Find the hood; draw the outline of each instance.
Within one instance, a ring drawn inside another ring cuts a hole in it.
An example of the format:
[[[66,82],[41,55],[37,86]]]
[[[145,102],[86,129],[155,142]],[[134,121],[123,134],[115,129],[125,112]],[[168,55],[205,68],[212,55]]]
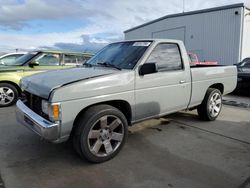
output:
[[[83,80],[102,76],[111,74],[116,72],[120,70],[117,70],[108,68],[100,67],[93,67],[89,68],[82,67],[78,68],[75,68],[59,70],[50,71],[33,75],[28,77],[26,77],[21,80],[21,88],[35,95],[39,96],[43,98],[48,98],[52,90],[59,87]]]

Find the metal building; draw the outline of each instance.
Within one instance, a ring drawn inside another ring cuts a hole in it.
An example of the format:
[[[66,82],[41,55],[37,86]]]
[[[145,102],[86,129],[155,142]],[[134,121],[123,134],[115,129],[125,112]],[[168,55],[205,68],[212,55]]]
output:
[[[218,61],[219,64],[230,65],[239,62],[245,58],[250,56],[250,9],[246,7],[243,3],[207,9],[170,15],[165,16],[150,22],[146,23],[125,31],[124,32],[126,40],[134,39],[153,38],[166,38],[182,40],[185,44],[189,52],[196,53],[201,61],[209,60],[210,61]]]

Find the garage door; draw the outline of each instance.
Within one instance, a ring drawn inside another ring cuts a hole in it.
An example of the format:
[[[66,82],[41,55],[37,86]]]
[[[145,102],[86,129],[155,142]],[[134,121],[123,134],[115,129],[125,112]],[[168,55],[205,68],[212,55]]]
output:
[[[180,27],[178,28],[173,28],[159,31],[153,32],[152,33],[152,38],[170,39],[174,39],[181,40],[185,43],[185,27]]]

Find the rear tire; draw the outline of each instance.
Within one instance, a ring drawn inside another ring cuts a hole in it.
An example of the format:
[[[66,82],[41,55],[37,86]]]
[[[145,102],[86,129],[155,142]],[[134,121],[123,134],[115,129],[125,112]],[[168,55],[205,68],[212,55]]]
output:
[[[205,97],[202,102],[197,108],[197,111],[201,119],[207,121],[212,121],[216,119],[220,113],[222,108],[222,97],[221,93],[218,89],[210,88],[209,88],[206,93]]]
[[[16,103],[17,100],[19,95],[17,88],[11,84],[7,83],[0,83],[0,107],[5,107],[10,106]]]
[[[109,105],[97,105],[89,108],[77,121],[75,125],[76,127],[73,137],[73,141],[74,147],[78,154],[82,157],[86,159],[91,162],[98,163],[103,162],[109,160],[118,154],[122,148],[126,140],[128,132],[127,128],[128,124],[126,119],[123,113],[116,108]]]

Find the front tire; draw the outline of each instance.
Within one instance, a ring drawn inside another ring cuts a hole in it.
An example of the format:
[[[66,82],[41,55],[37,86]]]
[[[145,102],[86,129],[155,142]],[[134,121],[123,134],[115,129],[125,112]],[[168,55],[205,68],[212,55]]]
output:
[[[222,107],[222,97],[221,93],[218,89],[210,88],[209,88],[206,93],[205,97],[200,105],[198,106],[197,111],[201,119],[207,121],[212,121],[216,119],[219,115],[221,111]]]
[[[109,105],[97,105],[89,108],[77,121],[75,126],[77,126],[74,135],[73,139],[74,147],[80,156],[86,159],[91,162],[98,163],[103,162],[109,160],[118,154],[125,142],[127,137],[128,131],[127,129],[128,125],[127,121],[123,113],[116,108]]]
[[[16,103],[17,100],[19,95],[18,96],[18,92],[16,88],[16,87],[11,84],[7,83],[0,83],[0,107],[5,107],[10,106]]]

